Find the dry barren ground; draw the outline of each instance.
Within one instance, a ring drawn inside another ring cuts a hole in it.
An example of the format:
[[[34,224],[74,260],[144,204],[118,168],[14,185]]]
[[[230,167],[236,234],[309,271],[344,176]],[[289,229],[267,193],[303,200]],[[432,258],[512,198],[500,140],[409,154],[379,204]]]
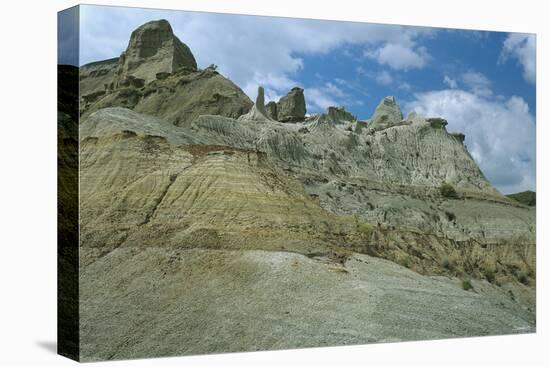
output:
[[[122,247],[81,269],[81,342],[83,360],[121,359],[146,357],[309,347],[516,333],[535,331],[532,316],[506,295],[503,290],[485,281],[472,281],[474,290],[463,291],[460,279],[424,276],[385,260],[355,253],[343,266],[323,258],[310,258],[297,253],[252,250],[240,251],[201,249],[177,250],[159,248],[135,249]]]

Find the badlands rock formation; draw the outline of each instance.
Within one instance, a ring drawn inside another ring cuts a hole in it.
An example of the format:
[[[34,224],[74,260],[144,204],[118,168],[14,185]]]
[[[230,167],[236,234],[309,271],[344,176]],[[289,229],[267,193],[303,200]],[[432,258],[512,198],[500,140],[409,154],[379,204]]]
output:
[[[173,33],[171,26],[167,20],[150,21],[132,32],[127,49],[120,56],[115,84],[123,83],[128,76],[136,78],[142,79],[147,83],[156,79],[157,73],[172,73],[182,68],[197,69],[197,64],[193,55],[187,45],[181,42]]]
[[[291,89],[291,91],[287,95],[282,97],[277,103],[277,120],[284,122],[294,122],[303,121],[305,117],[306,112],[306,108],[304,94],[304,90],[298,87],[296,87]]]
[[[373,130],[382,130],[389,127],[393,126],[401,122],[403,118],[401,111],[395,100],[394,96],[390,96],[384,98],[377,107],[371,119],[370,118],[369,128]]]
[[[161,117],[176,125],[191,121],[203,114],[212,114],[235,118],[247,112],[253,104],[243,91],[231,81],[221,75],[212,66],[198,71],[195,59],[189,48],[175,36],[169,23],[165,20],[148,22],[133,32],[127,48],[120,58],[91,63],[80,68],[81,88],[80,92],[81,98],[80,104],[81,114],[84,118],[92,112],[106,107],[121,106],[143,113]]]
[[[80,110],[80,287],[81,359],[90,360],[270,349],[527,332],[535,329],[535,209],[500,194],[483,175],[458,135],[447,132],[445,119],[412,115],[404,119],[394,98],[386,96],[369,120],[361,121],[341,107],[331,107],[325,113],[283,124],[280,107],[266,107],[261,86],[254,106],[239,88],[210,68],[201,71],[187,69],[160,75],[143,85],[109,91]],[[453,195],[441,188],[454,187]]]
[[[273,101],[271,101],[267,103],[265,107],[266,109],[266,111],[269,117],[274,120],[277,120],[278,116],[277,109],[277,103]]]

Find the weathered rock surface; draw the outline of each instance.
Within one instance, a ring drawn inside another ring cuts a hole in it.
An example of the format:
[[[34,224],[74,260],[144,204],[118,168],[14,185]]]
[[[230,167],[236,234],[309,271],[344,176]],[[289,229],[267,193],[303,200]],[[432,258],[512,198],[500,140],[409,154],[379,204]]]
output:
[[[403,116],[400,109],[395,100],[394,96],[390,96],[384,98],[377,107],[373,115],[370,120],[368,127],[374,130],[382,130],[389,127],[394,126],[398,124],[403,120]]]
[[[161,355],[327,345],[335,342],[347,344],[377,341],[525,332],[534,330],[534,211],[499,194],[487,182],[463,146],[440,125],[417,116],[412,123],[375,132],[351,132],[347,126],[358,122],[317,120],[294,124],[203,115],[184,127],[122,108],[107,108],[89,115],[81,125],[81,263],[83,268],[81,321],[85,336],[82,342],[84,359],[138,357],[146,354]],[[269,304],[243,309],[243,317],[263,320],[266,329],[254,343],[229,331],[253,328],[234,312],[242,299],[240,289],[252,300],[269,299]],[[454,183],[460,198],[451,199],[440,196],[438,187],[443,180]],[[201,324],[200,335],[216,334],[216,343],[195,342],[194,322]],[[321,323],[333,331],[332,322],[352,331],[344,335],[319,332]],[[282,339],[269,321],[294,325]],[[460,278],[474,278],[475,293],[460,289]],[[125,335],[137,319],[141,325],[130,341]],[[290,284],[317,284],[310,293]],[[370,298],[357,294],[356,287],[370,287]],[[300,299],[322,300],[323,308],[303,303]],[[147,335],[162,335],[162,347]],[[135,304],[140,314],[120,308]],[[390,259],[392,264],[359,253]],[[452,277],[439,280],[428,276],[437,274]],[[303,282],[306,273],[318,281]],[[335,305],[346,309],[335,316]],[[210,313],[205,314],[203,304],[209,304]],[[103,289],[104,296],[96,297],[97,289]],[[181,333],[168,326],[181,325]],[[201,279],[210,279],[206,289]]]
[[[277,103],[277,119],[282,122],[296,122],[305,120],[306,108],[304,94],[303,95],[304,90],[298,87],[294,87],[287,95],[282,97]]]
[[[266,111],[269,117],[274,120],[278,120],[277,105],[277,103],[273,101],[269,101],[265,106]]]
[[[535,329],[535,209],[500,194],[485,178],[463,144],[463,134],[447,132],[445,119],[411,114],[404,120],[393,96],[384,98],[367,124],[341,108],[331,108],[325,113],[304,119],[305,109],[266,107],[262,87],[254,105],[239,88],[212,69],[198,70],[183,68],[175,72],[156,72],[152,81],[136,76],[125,87],[90,93],[83,108],[80,129],[80,233],[82,357],[87,360],[268,349],[528,332]],[[447,197],[441,189],[443,184],[451,185],[457,193]],[[471,280],[474,291],[462,290],[462,280]],[[295,102],[302,90],[293,90]]]
[[[129,108],[142,113],[162,118],[176,125],[183,125],[192,121],[201,115],[210,114],[235,118],[249,111],[253,104],[243,91],[237,86],[214,70],[208,69],[200,71],[195,71],[184,69],[151,82],[140,88],[131,86],[111,91],[94,99],[91,103],[81,102],[81,112],[84,119],[93,112],[103,108],[117,106]]]
[[[314,115],[309,117],[305,122],[325,122],[335,124],[344,124],[351,123],[357,121],[357,118],[342,107],[330,106],[325,113]]]
[[[81,91],[80,113],[84,118],[92,112],[108,107],[125,107],[143,113],[162,118],[177,125],[185,124],[204,114],[211,114],[235,118],[249,111],[253,104],[243,91],[231,81],[218,73],[215,68],[209,67],[203,70],[197,70],[196,62],[190,50],[173,33],[168,21],[162,20],[147,23],[133,32],[127,49],[120,58],[97,62],[80,67]]]
[[[536,204],[536,193],[532,191],[523,191],[525,192],[521,192],[507,195],[507,197],[511,198],[519,202],[528,206],[535,206]]]
[[[264,90],[261,86],[258,88],[258,92],[256,102],[248,113],[239,117],[239,120],[254,121],[272,121],[272,119],[266,110],[265,104]]]
[[[463,291],[458,280],[445,277],[426,277],[390,262],[358,254],[352,256],[344,266],[290,252],[272,251],[239,251],[148,247],[138,251],[131,248],[118,248],[91,264],[82,272],[82,356],[85,361],[215,353],[327,346],[532,332],[534,328],[527,313],[496,287],[484,281],[472,281],[475,291]]]
[[[175,36],[168,21],[163,20],[149,22],[139,27],[132,32],[129,43],[126,50],[120,56],[117,74],[115,80],[115,86],[124,82],[128,76],[132,76],[136,78],[142,79],[147,83],[156,79],[156,74],[161,72],[172,73],[181,68],[197,69],[197,63],[190,49]]]
[[[80,67],[80,94],[83,96],[87,96],[99,92],[103,92],[113,88],[112,84],[118,68],[119,57],[114,58],[102,61],[94,62],[84,65]]]

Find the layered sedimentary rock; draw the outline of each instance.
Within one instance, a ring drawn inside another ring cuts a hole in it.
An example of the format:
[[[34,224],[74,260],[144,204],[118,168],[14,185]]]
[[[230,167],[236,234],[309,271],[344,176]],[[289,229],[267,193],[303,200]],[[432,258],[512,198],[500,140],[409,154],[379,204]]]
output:
[[[282,97],[277,103],[277,120],[284,122],[296,122],[305,120],[306,108],[304,94],[304,90],[298,87],[294,87],[287,95]]]
[[[535,330],[535,209],[502,195],[489,183],[463,144],[464,135],[447,131],[445,118],[410,115],[404,119],[393,97],[384,98],[369,121],[361,121],[343,108],[331,107],[325,113],[305,118],[305,104],[298,114],[264,102],[262,87],[254,105],[239,88],[210,67],[204,70],[181,69],[175,72],[157,72],[152,81],[116,88],[88,101],[82,112],[80,128],[80,234],[82,354],[86,360],[297,347],[523,332]],[[462,289],[462,280],[468,280],[475,291]]]
[[[407,330],[424,329],[423,337],[456,336],[528,331],[533,327],[534,295],[530,288],[534,283],[534,211],[497,193],[483,176],[463,146],[438,120],[418,116],[410,123],[376,131],[348,129],[358,121],[333,120],[326,117],[295,124],[280,123],[265,117],[261,95],[251,113],[238,119],[204,114],[181,128],[167,121],[121,108],[107,108],[92,113],[81,123],[81,261],[84,276],[81,318],[85,336],[82,342],[84,356],[137,357],[146,353],[135,343],[145,343],[147,354],[158,355],[251,349],[247,341],[228,332],[239,327],[240,316],[222,317],[227,334],[216,333],[217,343],[180,343],[189,332],[191,319],[202,324],[201,335],[213,333],[217,318],[203,317],[202,302],[211,302],[213,293],[220,295],[218,287],[202,288],[200,279],[235,284],[236,289],[249,289],[248,296],[258,300],[268,296],[272,305],[283,301],[274,293],[259,294],[258,289],[287,289],[279,281],[298,282],[297,268],[322,281],[313,294],[323,299],[324,304],[350,304],[342,323],[356,326],[356,318],[366,318],[358,333],[339,339],[343,344],[382,340],[391,337],[401,341],[419,337],[393,329],[396,315],[385,317],[374,309],[367,316],[360,313],[373,300],[333,291],[345,288],[350,275],[379,294],[380,309],[387,307],[387,286],[396,287],[392,304],[411,318]],[[120,311],[127,302],[146,308],[167,310],[169,304],[184,312],[162,314],[187,330],[179,334],[147,312]],[[281,346],[325,345],[308,325],[317,325],[326,315],[319,311],[307,311],[311,320],[295,330],[312,336],[312,344],[294,338]],[[268,308],[257,306],[247,310],[269,325],[269,333],[275,330],[269,320],[283,321],[277,308]],[[216,316],[239,306],[239,292],[227,291],[221,297],[225,306],[209,303]],[[419,274],[474,278],[476,297],[461,289],[457,277],[443,283]],[[145,328],[140,328],[134,342],[122,342],[136,317]],[[459,197],[442,197],[439,188],[442,182],[452,182]],[[300,305],[285,318],[294,325],[303,317],[307,305]],[[147,336],[151,331],[169,341],[162,349]],[[257,274],[268,274],[276,262],[277,281]],[[284,299],[303,299],[304,293],[286,293]],[[404,292],[402,287],[412,275],[417,281]],[[106,297],[93,297],[98,288],[106,290]],[[436,313],[439,322],[423,329]],[[274,347],[264,339],[255,348]],[[456,311],[452,318],[445,317],[451,304]],[[371,334],[365,334],[375,322],[379,328]],[[468,324],[472,311],[476,313],[476,323]],[[132,294],[152,295],[137,301]],[[116,282],[108,269],[117,269]],[[129,291],[121,294],[114,291],[120,287]],[[157,291],[146,292],[145,283]],[[389,259],[390,264],[369,256]],[[379,283],[371,274],[379,275]]]

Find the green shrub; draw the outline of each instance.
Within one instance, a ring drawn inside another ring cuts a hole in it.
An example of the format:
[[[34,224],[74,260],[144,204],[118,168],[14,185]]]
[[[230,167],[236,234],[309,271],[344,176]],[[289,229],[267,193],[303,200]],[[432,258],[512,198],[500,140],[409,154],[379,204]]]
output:
[[[370,236],[373,232],[374,231],[374,227],[371,224],[367,223],[362,223],[357,225],[357,231],[362,234],[366,236]]]
[[[399,258],[398,263],[402,266],[408,268],[412,267],[411,266],[411,258],[408,256],[403,256]]]
[[[442,196],[448,198],[457,198],[457,193],[454,187],[451,185],[447,183],[443,183],[440,187],[439,189]]]
[[[469,279],[466,279],[462,280],[462,288],[467,291],[473,289],[473,286],[470,280]]]

